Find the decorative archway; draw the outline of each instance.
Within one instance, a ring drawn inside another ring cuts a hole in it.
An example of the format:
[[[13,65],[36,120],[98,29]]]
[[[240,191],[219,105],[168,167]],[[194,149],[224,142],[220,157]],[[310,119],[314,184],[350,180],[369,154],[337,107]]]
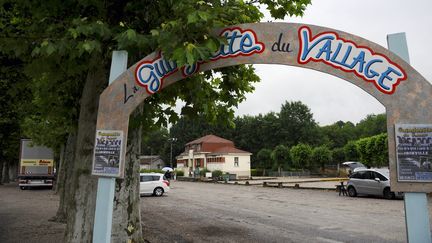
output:
[[[209,61],[197,63],[191,66],[180,68],[173,62],[166,60],[160,52],[150,54],[121,74],[111,85],[106,88],[100,97],[97,125],[97,136],[108,136],[119,137],[121,141],[121,151],[125,151],[129,117],[133,110],[148,97],[166,87],[194,73],[211,69],[242,64],[280,64],[312,69],[333,75],[352,83],[361,88],[374,97],[386,107],[387,125],[392,190],[403,191],[430,192],[432,188],[430,183],[399,182],[396,173],[396,159],[395,124],[427,124],[432,122],[432,85],[413,68],[399,57],[383,47],[360,37],[343,32],[319,26],[289,23],[259,23],[239,25],[217,30],[213,34],[227,38],[227,44],[221,46]],[[123,163],[120,163],[120,168],[115,166],[107,170],[99,166],[95,158],[93,169],[93,175],[123,177]],[[124,154],[120,153],[120,161],[124,161]]]

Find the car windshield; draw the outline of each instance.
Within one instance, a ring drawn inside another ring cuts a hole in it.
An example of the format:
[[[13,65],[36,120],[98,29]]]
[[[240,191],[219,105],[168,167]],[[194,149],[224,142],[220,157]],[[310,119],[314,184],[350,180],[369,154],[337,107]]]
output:
[[[387,170],[378,170],[376,171],[388,178],[390,178],[389,175],[389,171]]]

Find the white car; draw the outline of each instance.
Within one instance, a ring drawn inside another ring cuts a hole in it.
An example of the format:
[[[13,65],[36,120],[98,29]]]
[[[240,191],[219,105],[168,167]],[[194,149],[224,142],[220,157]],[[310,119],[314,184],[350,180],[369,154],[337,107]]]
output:
[[[170,183],[163,174],[157,173],[140,173],[140,195],[151,194],[155,196],[162,196],[162,195],[170,190]]]
[[[387,199],[392,199],[396,196],[403,196],[403,194],[399,192],[395,192],[391,191],[390,186],[389,172],[388,169],[359,169],[352,174],[347,184],[347,190],[349,196],[354,197],[358,194],[375,195],[382,196]]]

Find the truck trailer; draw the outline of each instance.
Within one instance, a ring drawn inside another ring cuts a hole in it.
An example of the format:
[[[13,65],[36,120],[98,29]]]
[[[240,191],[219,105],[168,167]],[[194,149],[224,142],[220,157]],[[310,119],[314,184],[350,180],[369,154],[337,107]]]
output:
[[[19,182],[19,187],[23,190],[27,189],[31,187],[46,187],[53,188],[53,180],[55,179],[54,166],[54,156],[53,152],[50,148],[42,146],[33,145],[32,140],[30,139],[21,139],[20,148],[20,160],[18,176]]]

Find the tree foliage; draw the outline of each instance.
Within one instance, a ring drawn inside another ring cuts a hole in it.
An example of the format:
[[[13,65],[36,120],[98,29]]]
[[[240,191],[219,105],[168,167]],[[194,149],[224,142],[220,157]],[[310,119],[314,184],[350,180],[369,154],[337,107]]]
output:
[[[377,115],[367,115],[367,117],[363,119],[356,125],[357,135],[359,138],[368,137],[387,132],[386,114],[379,114]]]
[[[388,147],[387,134],[380,134],[377,135],[360,139],[355,142],[360,159],[361,162],[370,167],[384,167],[389,165],[388,156]]]
[[[359,156],[358,150],[355,141],[350,141],[346,144],[345,144],[343,148],[345,156],[345,160],[348,161],[357,161],[360,159]]]
[[[305,143],[313,141],[316,136],[315,133],[318,127],[309,108],[306,105],[299,101],[293,102],[286,102],[282,106],[279,115],[280,129],[281,139],[285,141],[288,146],[291,146],[302,142]]]
[[[312,152],[312,148],[307,144],[306,144],[301,143],[291,147],[290,152],[291,157],[293,164],[294,168],[306,168],[310,169],[312,167],[311,160]]]
[[[190,0],[174,1],[170,0],[158,1],[85,1],[44,1],[4,0],[1,5],[0,25],[1,30],[0,54],[19,59],[23,64],[32,96],[31,100],[32,112],[22,120],[23,127],[28,135],[46,145],[56,147],[65,143],[68,134],[77,132],[79,149],[75,155],[83,162],[76,162],[74,178],[82,178],[77,174],[87,175],[90,165],[89,152],[93,142],[83,134],[94,133],[90,124],[94,122],[97,111],[93,104],[104,87],[98,83],[107,79],[112,50],[125,49],[130,53],[130,62],[135,62],[144,56],[156,50],[162,50],[168,58],[177,62],[179,66],[210,58],[211,53],[217,49],[222,40],[211,36],[210,32],[215,28],[242,23],[259,21],[264,15],[258,10],[260,4],[267,8],[273,17],[278,18],[293,15],[300,15],[311,0],[279,1],[258,0],[250,1],[200,1]],[[211,121],[230,121],[233,117],[233,107],[243,100],[246,93],[253,90],[252,84],[258,80],[251,66],[242,65],[236,68],[225,68],[195,75],[184,82],[179,82],[147,100],[141,119],[142,123],[161,125],[176,121],[179,116],[172,108],[176,100],[182,100],[186,103],[181,113],[190,116],[197,114]],[[87,197],[77,196],[74,209],[89,216],[80,205],[85,205]],[[89,241],[92,232],[86,232],[78,237],[79,241]],[[84,220],[77,230],[90,228],[91,220]],[[74,226],[68,221],[67,231],[75,230]],[[92,86],[90,82],[99,82]],[[77,193],[84,189],[79,187]]]
[[[264,148],[258,152],[257,156],[257,160],[256,167],[263,170],[264,172],[266,169],[270,169],[272,164],[272,159],[271,154],[272,156],[272,150]]]
[[[22,138],[22,130],[20,126],[20,122],[28,111],[27,101],[31,99],[31,95],[26,86],[26,81],[24,76],[22,73],[22,63],[17,59],[9,58],[4,55],[0,55],[0,138],[0,185],[3,181],[8,182],[9,177],[2,178],[3,166],[4,164],[6,170],[11,165],[16,164],[18,160],[20,141],[21,136]],[[4,175],[8,175],[9,171],[4,171]]]
[[[343,147],[339,147],[332,150],[332,155],[333,161],[332,159],[333,164],[339,164],[345,161],[345,155]]]
[[[311,157],[312,165],[314,166],[318,166],[324,169],[325,165],[326,165],[332,162],[333,158],[332,151],[325,145],[321,145],[323,146],[320,146],[313,148]]]
[[[289,148],[283,145],[279,145],[275,147],[271,154],[271,157],[274,163],[274,166],[279,169],[277,170],[280,172],[282,168],[286,168],[286,169],[291,166],[291,164],[290,153]]]

